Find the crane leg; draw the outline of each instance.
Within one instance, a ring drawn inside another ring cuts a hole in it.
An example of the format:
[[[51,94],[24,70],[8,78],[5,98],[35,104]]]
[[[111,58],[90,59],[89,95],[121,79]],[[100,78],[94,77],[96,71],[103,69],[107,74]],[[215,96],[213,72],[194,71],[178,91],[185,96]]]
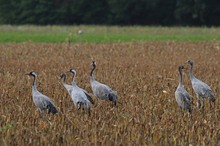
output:
[[[210,110],[212,108],[211,101],[212,100],[209,100],[209,104]]]
[[[213,101],[209,100],[210,108],[211,110],[212,106],[212,102]],[[215,102],[213,102],[213,108],[215,108]]]
[[[182,108],[180,106],[179,108],[179,112],[182,112]]]
[[[115,107],[117,103],[116,102],[116,101],[113,102],[114,104]]]
[[[81,105],[78,101],[77,106],[78,111],[81,107]]]
[[[200,99],[198,98],[200,98],[198,94],[197,95],[197,108],[200,108],[201,106]]]
[[[41,110],[40,115],[41,113],[41,118],[44,119],[45,119],[46,115],[45,116],[46,112],[47,111]]]
[[[202,98],[202,110],[204,113],[204,98]]]
[[[90,117],[91,114],[90,107],[88,107],[88,114]]]

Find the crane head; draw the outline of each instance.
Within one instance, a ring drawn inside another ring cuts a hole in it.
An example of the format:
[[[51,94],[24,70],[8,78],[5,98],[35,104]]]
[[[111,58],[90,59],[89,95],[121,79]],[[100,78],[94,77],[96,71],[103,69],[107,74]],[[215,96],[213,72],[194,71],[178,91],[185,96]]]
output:
[[[184,63],[187,63],[191,65],[192,66],[193,65],[193,61],[189,60],[188,60]]]
[[[30,76],[36,77],[37,75],[35,71],[31,71],[30,73],[26,73],[25,75],[29,75]]]
[[[179,70],[185,69],[184,68],[184,66],[183,65],[179,65]]]
[[[183,65],[179,65],[178,69],[180,73],[181,72],[183,72],[181,71],[185,68],[184,67]]]
[[[94,61],[93,60],[91,64],[94,69],[96,66],[96,62]]]
[[[66,78],[66,74],[64,73],[62,73],[59,77],[61,78],[59,79]]]
[[[76,69],[74,67],[70,69],[69,72],[74,73],[72,74],[76,75]]]

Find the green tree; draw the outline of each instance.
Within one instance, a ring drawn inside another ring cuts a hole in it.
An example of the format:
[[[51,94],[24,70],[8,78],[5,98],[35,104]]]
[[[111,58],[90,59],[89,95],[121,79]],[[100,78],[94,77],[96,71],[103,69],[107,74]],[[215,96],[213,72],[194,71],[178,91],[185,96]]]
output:
[[[5,24],[5,23],[8,24],[13,24],[17,22],[17,17],[20,11],[20,7],[18,7],[20,2],[20,0],[15,1],[11,0],[6,0],[8,1],[2,0],[0,0],[0,23]]]
[[[205,12],[206,4],[205,5],[204,0],[178,0],[177,3],[175,14],[175,17],[178,23],[184,25],[200,25],[205,24],[204,13]]]
[[[0,0],[0,24],[35,24],[39,25],[56,24],[65,24],[69,25],[76,24],[86,24],[129,25],[200,25],[208,25],[206,26],[220,25],[220,5],[218,0],[119,0],[121,1],[115,0],[6,0]]]
[[[204,0],[205,2],[205,9],[204,16],[205,24],[208,26],[219,26],[220,24],[220,5],[219,0]]]

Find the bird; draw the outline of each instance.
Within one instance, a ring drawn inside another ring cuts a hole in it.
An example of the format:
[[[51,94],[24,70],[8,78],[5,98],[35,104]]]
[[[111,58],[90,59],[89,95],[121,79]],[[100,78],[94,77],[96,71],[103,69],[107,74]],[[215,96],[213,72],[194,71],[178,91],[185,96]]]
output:
[[[188,110],[189,114],[190,113],[192,112],[191,103],[191,98],[189,94],[185,89],[183,85],[182,70],[183,69],[185,68],[181,65],[178,67],[179,75],[179,84],[175,92],[175,98],[177,103],[181,110],[182,109]]]
[[[71,88],[73,88],[72,85],[70,85],[66,84],[66,74],[64,73],[63,72],[60,76],[60,78],[64,87],[65,87],[71,97],[71,94],[73,89]]]
[[[26,73],[25,75],[28,75],[33,77],[34,78],[32,86],[32,95],[33,101],[35,105],[40,111],[42,113],[44,113],[44,111],[48,110],[48,113],[52,113],[53,115],[57,113],[58,113],[58,111],[53,102],[49,97],[45,95],[38,91],[36,85],[36,81],[37,75],[35,71],[31,71],[30,73]]]
[[[63,85],[66,89],[68,92],[70,96],[71,94],[71,93],[73,89],[72,90],[73,86],[72,85],[68,85],[66,82],[66,74],[64,73],[63,72],[60,76],[61,82],[62,80]]]
[[[92,69],[90,75],[90,82],[92,90],[95,96],[99,99],[103,99],[107,100],[112,101],[114,105],[116,105],[118,97],[117,96],[116,92],[112,90],[109,86],[99,82],[95,80],[93,73],[96,67],[96,62],[94,61],[92,61]]]
[[[89,116],[90,114],[90,103],[94,104],[94,102],[91,97],[86,91],[81,88],[77,86],[76,81],[75,83],[76,72],[75,68],[72,68],[68,71],[71,72],[73,74],[72,83],[72,89],[73,89],[71,93],[71,96],[74,101],[75,106],[77,106],[79,110],[80,109],[82,105],[83,106],[83,110],[85,105],[86,106]]]
[[[76,33],[80,34],[78,35],[83,34],[83,30],[78,30],[78,32]]]
[[[60,76],[62,82],[64,86],[68,92],[71,97],[71,99],[72,99],[74,104],[77,108],[79,110],[80,109],[82,104],[84,103],[78,99],[80,98],[74,96],[74,94],[72,94],[74,86],[73,88],[73,85],[70,85],[66,84],[66,74],[64,73],[63,72]],[[92,103],[93,104],[94,104],[93,100]],[[88,96],[89,96],[89,95],[87,92]],[[74,78],[73,79],[74,81]]]
[[[76,69],[74,67],[70,69],[70,71],[73,75],[72,80],[72,86],[73,86],[77,83],[75,81],[76,73]],[[87,91],[79,87],[85,94],[88,100],[93,104],[94,104],[94,101],[90,95]]]
[[[210,102],[210,106],[211,106],[211,102],[215,102],[216,99],[214,94],[212,90],[207,84],[196,78],[193,74],[193,61],[189,60],[184,63],[188,63],[190,65],[190,69],[189,74],[190,72],[190,78],[193,89],[197,97],[197,107],[200,108],[200,107],[204,110],[204,99],[207,98],[208,98]],[[200,98],[201,96],[202,98],[202,107],[201,107]]]

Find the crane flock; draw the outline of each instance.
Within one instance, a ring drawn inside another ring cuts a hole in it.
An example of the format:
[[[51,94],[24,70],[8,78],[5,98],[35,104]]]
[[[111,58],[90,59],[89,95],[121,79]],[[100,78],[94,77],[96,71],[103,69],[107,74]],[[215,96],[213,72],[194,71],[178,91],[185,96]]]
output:
[[[89,93],[85,90],[79,87],[78,86],[75,81],[76,74],[76,70],[75,68],[71,68],[70,70],[65,73],[62,73],[60,76],[61,81],[71,98],[74,104],[74,105],[78,110],[82,108],[82,109],[86,108],[87,110],[88,115],[90,115],[90,105],[95,103],[94,102],[94,101]],[[44,113],[44,111],[48,110],[48,113],[56,114],[58,111],[52,100],[47,96],[39,92],[36,87],[36,79],[37,75],[36,72],[32,71],[32,72],[25,74],[26,75],[33,76],[34,78],[32,89],[32,95],[33,101],[35,105],[41,112],[42,113]],[[117,96],[116,92],[111,89],[110,87],[104,84],[100,83],[96,81],[95,80],[93,76],[93,72],[96,66],[95,60],[94,62],[93,60],[92,65],[93,67],[91,72],[90,81],[91,85],[94,95],[98,98],[105,99],[111,101],[116,105],[117,100]],[[66,83],[66,79],[67,77],[66,73],[68,73],[68,72],[72,73],[72,84],[70,85]]]
[[[83,89],[78,86],[75,81],[76,74],[76,70],[75,68],[71,68],[70,70],[66,72],[61,74],[60,77],[62,83],[65,88],[70,96],[72,100],[74,105],[78,110],[82,108],[82,109],[86,108],[87,110],[88,115],[90,115],[90,108],[91,104],[94,104],[94,101],[89,93]],[[209,99],[210,103],[210,108],[211,106],[211,102],[215,102],[216,98],[213,92],[209,86],[205,83],[198,79],[194,76],[192,71],[193,69],[193,61],[189,60],[184,63],[190,65],[190,71],[189,71],[191,83],[192,83],[192,87],[196,95],[197,99],[197,107],[200,109],[204,110],[204,99]],[[53,115],[59,112],[53,101],[47,96],[38,91],[36,86],[36,82],[37,76],[36,72],[32,71],[32,72],[25,74],[26,75],[32,76],[34,78],[32,86],[32,98],[34,103],[37,108],[42,113],[43,117],[46,110],[48,113],[52,113]],[[101,83],[95,80],[94,75],[94,71],[96,67],[96,62],[92,60],[92,65],[91,63],[92,69],[90,75],[90,83],[93,94],[94,95],[99,99],[103,99],[111,102],[116,106],[118,98],[116,91],[112,90],[108,85]],[[182,65],[179,65],[178,69],[179,73],[179,83],[175,92],[175,98],[178,105],[180,109],[186,110],[190,113],[192,113],[192,99],[190,95],[185,89],[183,85],[183,77],[182,73],[184,68],[186,68]],[[69,72],[72,73],[72,84],[70,85],[66,83],[66,77],[68,76],[65,74]],[[200,101],[200,100],[202,100],[202,106]]]
[[[189,71],[192,87],[196,95],[197,99],[197,106],[199,109],[202,108],[202,111],[204,111],[204,99],[207,98],[208,98],[210,102],[214,102],[215,104],[215,99],[216,99],[214,94],[210,87],[205,83],[195,77],[192,72],[193,68],[193,61],[189,60],[184,63],[190,65],[190,71]],[[177,103],[181,109],[185,109],[189,111],[190,113],[192,112],[191,103],[191,98],[188,92],[184,89],[183,85],[182,74],[182,69],[184,68],[181,64],[178,69],[179,71],[180,76],[179,79],[179,84],[176,90],[175,95],[175,96]],[[201,107],[200,96],[202,99],[202,107]],[[211,106],[211,103],[210,104]]]

